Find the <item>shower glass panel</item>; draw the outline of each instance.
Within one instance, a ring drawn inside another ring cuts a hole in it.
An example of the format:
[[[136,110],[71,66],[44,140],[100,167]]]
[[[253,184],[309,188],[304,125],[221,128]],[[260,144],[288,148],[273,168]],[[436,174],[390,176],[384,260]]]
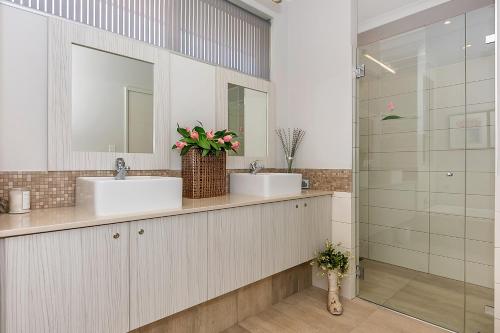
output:
[[[488,313],[493,305],[494,118],[494,44],[485,44],[485,37],[494,33],[494,7],[490,6],[358,48],[358,63],[366,65],[366,76],[358,80],[359,166],[357,227],[359,240],[359,265],[362,273],[358,282],[359,297],[457,332],[493,332],[493,317]]]

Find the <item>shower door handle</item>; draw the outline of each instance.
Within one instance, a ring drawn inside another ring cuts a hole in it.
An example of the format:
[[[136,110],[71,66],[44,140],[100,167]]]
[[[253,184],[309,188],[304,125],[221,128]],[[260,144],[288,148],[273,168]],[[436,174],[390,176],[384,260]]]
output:
[[[450,171],[450,172],[447,173],[447,176],[450,177],[454,176],[454,173]]]

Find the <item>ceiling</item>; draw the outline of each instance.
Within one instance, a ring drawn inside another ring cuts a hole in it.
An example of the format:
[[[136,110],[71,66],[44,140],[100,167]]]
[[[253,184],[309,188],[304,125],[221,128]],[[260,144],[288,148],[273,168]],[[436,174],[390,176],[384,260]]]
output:
[[[358,0],[358,31],[361,32],[369,30],[381,25],[391,22],[404,17],[449,1],[450,0]]]

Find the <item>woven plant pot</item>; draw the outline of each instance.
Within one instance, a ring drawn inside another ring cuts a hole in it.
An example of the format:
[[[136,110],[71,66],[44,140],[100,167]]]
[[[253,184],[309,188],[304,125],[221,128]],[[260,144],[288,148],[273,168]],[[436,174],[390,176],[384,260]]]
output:
[[[202,150],[192,148],[182,158],[183,197],[195,199],[221,196],[226,194],[226,152],[221,152],[218,156],[212,155],[202,156]]]

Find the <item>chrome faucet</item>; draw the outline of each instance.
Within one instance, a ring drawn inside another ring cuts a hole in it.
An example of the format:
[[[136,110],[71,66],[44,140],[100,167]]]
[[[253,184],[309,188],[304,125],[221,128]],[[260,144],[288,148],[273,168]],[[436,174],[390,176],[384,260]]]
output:
[[[130,169],[130,167],[128,166],[126,166],[125,160],[122,158],[117,158],[115,163],[116,169],[117,174],[115,176],[115,180],[123,180],[126,178],[127,174],[127,173]]]
[[[263,169],[264,169],[264,165],[261,164],[260,165],[258,160],[254,160],[256,161],[251,162],[249,167],[249,171],[252,175],[256,175],[257,173]]]

